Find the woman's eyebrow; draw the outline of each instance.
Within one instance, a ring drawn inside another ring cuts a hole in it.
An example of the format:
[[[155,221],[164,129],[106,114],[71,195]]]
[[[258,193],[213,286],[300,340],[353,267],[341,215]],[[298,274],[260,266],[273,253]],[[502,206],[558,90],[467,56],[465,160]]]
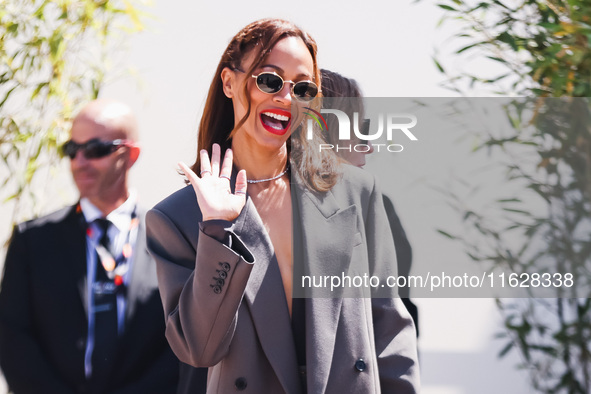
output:
[[[280,67],[272,64],[265,64],[258,67],[263,68],[271,68],[277,71],[277,73],[282,74],[284,74],[284,70]],[[296,76],[296,78],[304,77],[303,78],[313,79],[312,78],[309,74],[303,73],[301,73]]]

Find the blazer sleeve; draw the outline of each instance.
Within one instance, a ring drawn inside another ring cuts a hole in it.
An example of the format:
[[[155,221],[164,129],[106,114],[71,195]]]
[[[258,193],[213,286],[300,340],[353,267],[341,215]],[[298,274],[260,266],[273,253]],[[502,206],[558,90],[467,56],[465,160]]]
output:
[[[192,228],[184,228],[176,223],[164,212],[156,208],[148,212],[146,217],[148,249],[156,261],[159,286],[163,304],[166,322],[166,336],[173,351],[181,361],[195,367],[208,367],[217,364],[227,353],[236,327],[237,315],[254,261],[253,256],[232,231],[231,222],[219,221],[207,222],[207,226],[199,225],[196,220]],[[227,235],[227,242],[219,242],[220,233]],[[196,246],[188,240],[195,239],[194,232],[198,232]]]
[[[66,384],[62,382],[42,352],[39,344],[35,337],[29,297],[30,285],[28,270],[27,247],[33,247],[26,242],[26,235],[16,227],[6,255],[0,300],[0,365],[11,390],[17,393],[75,393]]]
[[[372,299],[372,316],[381,390],[386,393],[416,393],[420,391],[418,360],[415,329],[412,319],[400,298],[391,296],[387,298],[378,293]],[[387,275],[396,274],[395,252],[389,223],[383,204],[382,194],[376,183],[371,194],[368,207],[368,212],[365,222],[369,259],[373,264],[374,273],[384,280]]]

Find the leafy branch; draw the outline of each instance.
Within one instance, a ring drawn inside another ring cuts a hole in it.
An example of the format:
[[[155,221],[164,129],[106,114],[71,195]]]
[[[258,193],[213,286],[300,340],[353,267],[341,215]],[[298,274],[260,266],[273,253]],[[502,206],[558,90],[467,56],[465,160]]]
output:
[[[142,29],[141,19],[143,15],[132,0],[111,1],[107,0],[2,0],[0,11],[0,171],[0,198],[2,202],[14,201],[15,206],[12,222],[24,219],[23,209],[27,207],[26,216],[31,216],[30,208],[39,209],[38,201],[45,191],[44,175],[59,162],[58,147],[66,139],[72,115],[82,103],[97,97],[111,71],[110,56],[116,49],[114,44],[120,42],[125,35]]]

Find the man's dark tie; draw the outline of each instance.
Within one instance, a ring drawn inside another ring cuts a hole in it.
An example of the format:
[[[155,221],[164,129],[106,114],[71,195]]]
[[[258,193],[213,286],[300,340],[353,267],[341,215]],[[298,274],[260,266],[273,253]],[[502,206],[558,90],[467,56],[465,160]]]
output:
[[[95,289],[101,289],[94,292],[94,349],[92,355],[92,378],[101,380],[108,379],[110,371],[117,348],[118,332],[117,309],[117,299],[114,282],[108,277],[106,272],[102,265],[100,257],[97,252],[96,274],[95,281]],[[99,242],[112,255],[110,240],[108,236],[108,231],[111,225],[110,221],[106,219],[97,219],[95,222],[101,230],[101,238]]]

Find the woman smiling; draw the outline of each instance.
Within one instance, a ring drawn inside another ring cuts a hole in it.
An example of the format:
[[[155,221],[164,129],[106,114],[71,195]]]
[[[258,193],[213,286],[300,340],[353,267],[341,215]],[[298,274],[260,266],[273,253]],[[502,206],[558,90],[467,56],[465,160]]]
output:
[[[221,59],[210,88],[198,134],[199,157],[192,168],[179,163],[191,185],[171,195],[147,214],[148,246],[158,265],[159,285],[166,315],[167,339],[180,360],[195,367],[209,367],[207,393],[226,393],[238,390],[253,393],[375,393],[380,392],[413,393],[418,390],[418,373],[414,327],[399,298],[295,298],[294,287],[301,273],[320,272],[355,261],[373,272],[390,272],[397,264],[381,197],[374,182],[362,171],[351,166],[340,166],[333,154],[321,155],[314,146],[322,141],[318,134],[310,141],[298,127],[302,117],[293,108],[304,107],[321,92],[315,40],[290,22],[268,18],[248,25],[233,38]],[[306,267],[298,265],[294,256],[302,256]]]

